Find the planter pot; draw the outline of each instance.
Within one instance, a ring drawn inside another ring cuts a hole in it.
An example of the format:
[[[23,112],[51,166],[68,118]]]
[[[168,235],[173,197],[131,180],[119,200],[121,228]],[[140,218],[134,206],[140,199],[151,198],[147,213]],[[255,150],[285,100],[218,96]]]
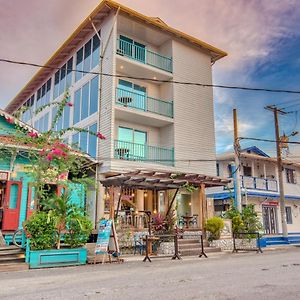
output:
[[[41,268],[58,267],[67,266],[82,265],[86,264],[87,260],[87,248],[75,248],[73,249],[62,249],[56,250],[58,249],[44,250],[36,250],[34,251],[27,249],[26,254],[26,261],[31,269],[36,268]]]

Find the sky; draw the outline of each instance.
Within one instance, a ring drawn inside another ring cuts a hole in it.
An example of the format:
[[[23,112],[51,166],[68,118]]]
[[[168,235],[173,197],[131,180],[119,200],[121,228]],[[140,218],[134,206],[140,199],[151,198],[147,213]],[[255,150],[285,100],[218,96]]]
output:
[[[228,56],[216,62],[213,68],[213,84],[278,89],[300,90],[300,0],[294,0],[150,0],[119,0],[119,2],[149,16],[158,16],[169,25],[226,51]],[[94,0],[0,0],[0,58],[25,61],[43,64],[100,1]],[[239,135],[243,137],[251,137],[267,139],[274,139],[273,114],[264,109],[264,105],[277,105],[292,113],[279,117],[281,132],[289,135],[293,131],[300,130],[300,122],[297,111],[300,107],[300,94],[274,93],[215,89],[214,94],[217,153],[232,151],[233,138],[232,109],[236,108],[238,113]],[[8,103],[36,72],[37,68],[0,63],[0,108],[4,108]],[[258,146],[269,154],[274,155],[275,151],[274,143],[248,141],[241,141],[242,148],[254,145]],[[300,145],[290,150],[292,156],[300,161]],[[290,139],[294,141],[300,141],[300,134]]]

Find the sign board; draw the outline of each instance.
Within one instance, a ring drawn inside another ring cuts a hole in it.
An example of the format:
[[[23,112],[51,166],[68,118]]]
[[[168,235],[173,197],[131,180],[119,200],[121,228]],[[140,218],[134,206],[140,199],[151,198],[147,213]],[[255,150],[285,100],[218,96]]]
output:
[[[221,230],[221,234],[220,239],[231,239],[232,237],[232,221],[229,219],[225,219],[223,220],[224,222],[224,227],[222,231]]]
[[[263,202],[263,205],[266,206],[278,206],[278,201],[270,201],[266,202]]]
[[[4,171],[0,171],[0,180],[2,180],[5,181],[3,180],[7,181],[9,177],[9,173]]]
[[[101,220],[99,225],[97,241],[96,240],[95,254],[108,254],[108,249],[110,237],[112,230],[113,223],[111,219],[109,220]]]

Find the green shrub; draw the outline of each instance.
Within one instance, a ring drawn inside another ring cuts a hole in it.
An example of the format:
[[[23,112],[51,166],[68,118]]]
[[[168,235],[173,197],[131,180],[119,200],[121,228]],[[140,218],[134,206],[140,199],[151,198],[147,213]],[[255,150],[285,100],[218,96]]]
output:
[[[82,246],[86,243],[93,229],[92,222],[85,216],[79,212],[74,211],[74,212],[69,214],[67,218],[67,224],[68,232],[65,237],[65,243],[69,245],[70,245],[71,248],[74,248]]]
[[[234,208],[232,208],[224,213],[224,217],[232,220],[232,227],[233,233],[240,233],[242,232],[247,233],[251,233],[258,232],[262,229],[262,225],[256,212],[253,204],[250,204],[243,208],[242,213],[240,213]],[[256,236],[248,235],[246,237],[250,238]]]
[[[216,240],[220,238],[220,236],[221,232],[224,227],[224,222],[222,218],[218,217],[215,216],[207,220],[205,226],[206,230],[210,232],[209,240]]]
[[[25,228],[26,232],[30,238],[30,246],[31,250],[44,250],[54,248],[55,244],[55,225],[53,219],[49,217],[47,213],[43,212],[35,212],[25,224]]]

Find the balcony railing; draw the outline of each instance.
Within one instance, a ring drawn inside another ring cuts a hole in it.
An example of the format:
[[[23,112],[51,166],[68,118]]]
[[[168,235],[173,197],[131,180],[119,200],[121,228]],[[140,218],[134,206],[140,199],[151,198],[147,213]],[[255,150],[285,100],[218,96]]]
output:
[[[114,145],[114,157],[118,159],[154,163],[162,164],[172,166],[174,165],[174,150],[170,149],[162,148],[154,146],[150,146],[146,144],[140,144],[123,141],[119,140],[115,140]]]
[[[136,109],[161,115],[173,118],[173,102],[164,101],[150,97],[145,94],[136,92],[129,91],[121,88],[116,88],[116,103],[125,107],[135,108]]]
[[[241,176],[241,187],[247,189],[253,189],[257,190],[268,191],[277,192],[278,190],[277,181],[273,179],[268,179],[256,177],[245,176]],[[233,184],[234,184],[232,181],[230,188],[233,188]]]
[[[117,39],[117,54],[124,56],[145,64],[155,67],[168,72],[172,73],[172,58],[164,56],[149,50],[145,47],[142,47],[121,39]]]

